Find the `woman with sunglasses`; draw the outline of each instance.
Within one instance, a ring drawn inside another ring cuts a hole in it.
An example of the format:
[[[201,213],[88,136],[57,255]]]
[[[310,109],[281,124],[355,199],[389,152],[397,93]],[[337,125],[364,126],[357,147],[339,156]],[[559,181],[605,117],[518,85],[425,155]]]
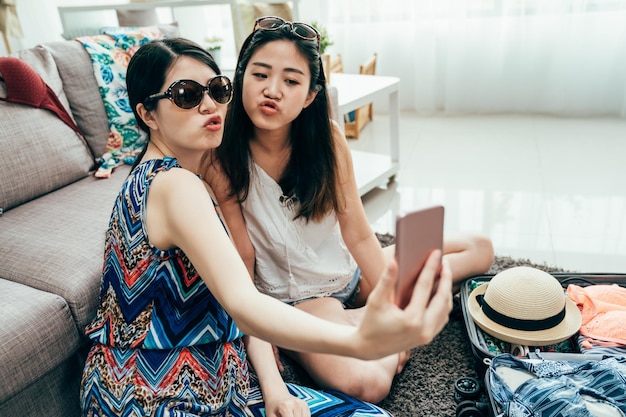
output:
[[[223,144],[208,155],[204,163],[206,176],[214,189],[235,243],[257,287],[263,292],[309,313],[344,324],[362,324],[363,312],[361,308],[370,296],[387,264],[393,261],[394,246],[383,250],[368,223],[356,184],[348,143],[339,126],[330,120],[329,105],[319,49],[319,33],[312,26],[271,16],[257,19],[253,31],[245,41],[240,52],[233,84],[234,96],[227,115]],[[370,361],[334,355],[285,351],[296,359],[321,387],[336,389],[369,402],[379,402],[388,395],[395,375],[401,371],[411,352],[407,351]],[[481,236],[464,236],[445,242],[444,249],[456,281],[486,271],[494,259],[490,240]]]
[[[439,318],[451,309],[450,275],[445,268],[435,302],[417,294],[405,312],[393,306],[394,269],[389,270],[372,296],[366,312],[367,321],[356,327],[321,319],[262,294],[255,288],[221,218],[209,187],[198,174],[203,153],[221,144],[223,122],[232,94],[231,81],[222,75],[213,58],[197,44],[181,39],[164,39],[144,44],[130,60],[126,75],[129,102],[141,128],[149,134],[146,147],[124,183],[114,205],[106,238],[100,298],[95,318],[86,328],[86,335],[93,342],[83,372],[80,401],[84,416],[270,416],[275,417],[356,415],[389,416],[383,409],[339,393],[323,392],[284,383],[277,368],[270,344],[255,337],[292,349],[355,356],[372,360],[431,340],[447,321]],[[434,289],[435,271],[439,258],[435,253],[420,283],[424,294]],[[257,376],[248,371],[248,357]],[[414,317],[433,318],[422,323]]]

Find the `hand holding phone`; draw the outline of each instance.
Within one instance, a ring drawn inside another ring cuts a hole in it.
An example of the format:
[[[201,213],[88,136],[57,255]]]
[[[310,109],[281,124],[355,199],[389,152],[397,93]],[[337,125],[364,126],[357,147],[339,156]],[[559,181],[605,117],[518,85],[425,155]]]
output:
[[[395,252],[398,265],[398,277],[396,287],[396,296],[397,304],[403,309],[410,301],[412,292],[420,272],[423,267],[428,256],[436,249],[442,250],[443,242],[444,206],[434,206],[413,211],[403,215],[399,215],[396,220],[396,245]]]

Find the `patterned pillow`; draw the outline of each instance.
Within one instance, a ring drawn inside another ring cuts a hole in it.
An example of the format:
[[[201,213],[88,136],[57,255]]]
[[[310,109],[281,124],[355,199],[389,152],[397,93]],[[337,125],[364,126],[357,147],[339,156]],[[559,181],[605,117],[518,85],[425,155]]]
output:
[[[144,146],[147,138],[145,133],[140,130],[128,101],[126,85],[126,70],[130,59],[139,47],[152,40],[164,38],[164,34],[157,26],[140,28],[109,28],[101,35],[76,38],[82,44],[91,58],[95,77],[97,81],[106,111],[110,130],[106,146],[99,160],[99,167],[95,174],[98,177],[106,178],[110,176],[114,167],[123,163],[132,164],[136,156]]]

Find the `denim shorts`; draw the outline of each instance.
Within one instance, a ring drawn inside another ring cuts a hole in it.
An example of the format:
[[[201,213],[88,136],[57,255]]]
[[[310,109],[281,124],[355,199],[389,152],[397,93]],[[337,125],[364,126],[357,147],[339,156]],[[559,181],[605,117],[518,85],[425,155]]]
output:
[[[356,299],[359,292],[359,285],[361,278],[361,273],[358,266],[353,276],[353,277],[346,287],[330,295],[332,297],[337,299],[346,307],[351,307]]]

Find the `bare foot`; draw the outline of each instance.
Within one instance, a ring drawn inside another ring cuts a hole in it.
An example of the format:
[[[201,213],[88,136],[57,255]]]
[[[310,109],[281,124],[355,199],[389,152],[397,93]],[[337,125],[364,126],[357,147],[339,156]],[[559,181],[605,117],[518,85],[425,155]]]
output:
[[[403,352],[398,353],[398,366],[397,364],[396,374],[397,374],[401,373],[405,365],[408,361],[409,360],[411,355],[411,352],[412,351],[408,350]]]

